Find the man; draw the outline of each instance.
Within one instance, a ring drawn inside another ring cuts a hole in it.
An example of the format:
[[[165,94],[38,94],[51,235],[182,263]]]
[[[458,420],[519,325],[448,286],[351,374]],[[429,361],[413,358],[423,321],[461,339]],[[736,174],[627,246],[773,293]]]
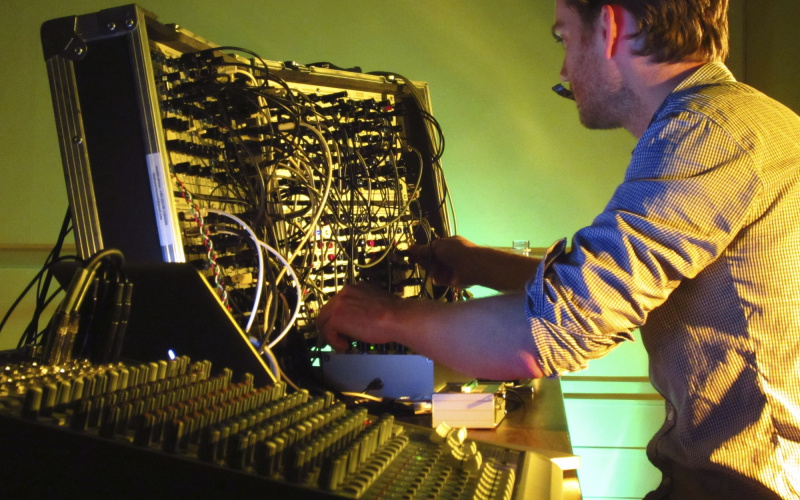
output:
[[[571,85],[583,125],[592,128],[624,127],[639,139],[623,181],[601,215],[574,235],[570,251],[563,240],[553,245],[540,261],[480,248],[460,238],[440,239],[431,246],[429,259],[419,247],[413,251],[440,283],[462,286],[478,283],[508,292],[495,297],[452,304],[396,299],[362,286],[346,287],[320,311],[318,327],[333,348],[344,349],[351,337],[374,343],[397,341],[444,364],[478,376],[505,379],[550,376],[583,368],[588,360],[605,354],[639,326],[649,356],[652,385],[666,398],[666,422],[648,446],[648,458],[664,472],[661,486],[646,498],[705,499],[800,498],[800,258],[800,120],[793,112],[754,90],[736,82],[722,63],[727,53],[727,0],[557,0],[553,33],[566,49],[560,77]]]

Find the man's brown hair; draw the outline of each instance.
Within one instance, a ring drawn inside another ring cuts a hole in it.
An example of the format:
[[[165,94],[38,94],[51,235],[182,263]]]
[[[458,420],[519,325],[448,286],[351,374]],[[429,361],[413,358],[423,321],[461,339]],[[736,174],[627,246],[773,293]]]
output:
[[[639,43],[635,54],[652,57],[656,62],[701,61],[724,61],[728,54],[728,0],[565,0],[566,5],[578,13],[581,18],[585,28],[591,27],[597,19],[603,5],[618,5],[632,14],[638,24],[634,37]]]

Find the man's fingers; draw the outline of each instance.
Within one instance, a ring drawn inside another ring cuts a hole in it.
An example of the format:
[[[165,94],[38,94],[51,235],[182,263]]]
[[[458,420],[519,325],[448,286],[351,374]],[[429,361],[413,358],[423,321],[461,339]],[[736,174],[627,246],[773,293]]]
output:
[[[349,332],[345,330],[345,325],[352,324],[352,314],[362,296],[369,293],[366,284],[346,285],[335,295],[329,299],[325,305],[319,311],[316,322],[317,329],[327,343],[338,352],[349,350],[351,340]]]
[[[415,244],[410,246],[405,252],[409,257],[412,262],[425,266],[430,259],[431,255],[428,248],[428,245]]]
[[[335,351],[339,353],[343,353],[349,350],[351,344],[351,340],[349,337],[342,335],[338,333],[333,333],[325,337],[327,342]]]
[[[401,299],[373,285],[365,283],[346,285],[325,303],[320,310],[317,319],[317,329],[324,340],[336,350],[344,350],[348,349],[352,340],[357,340],[375,344],[385,343],[390,341],[388,332],[385,327],[391,326],[393,320],[387,320],[391,315],[391,311],[398,307]]]

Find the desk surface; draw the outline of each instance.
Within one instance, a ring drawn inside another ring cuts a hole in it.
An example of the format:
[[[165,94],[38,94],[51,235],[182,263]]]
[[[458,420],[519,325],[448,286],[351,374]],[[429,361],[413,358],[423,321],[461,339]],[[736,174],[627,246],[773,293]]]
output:
[[[559,379],[538,379],[531,382],[532,393],[525,389],[514,389],[515,393],[520,395],[519,406],[509,410],[505,418],[495,429],[487,430],[472,429],[468,431],[469,438],[494,444],[528,448],[533,451],[542,450],[568,455],[573,454],[567,424],[566,415],[560,383]],[[564,500],[579,500],[581,496],[576,470],[565,470],[564,475]],[[419,425],[431,426],[431,416],[422,417],[404,418],[398,419]],[[507,409],[518,399],[511,395],[507,397]]]
[[[490,430],[469,430],[469,437],[473,439],[501,444],[508,444],[530,448],[550,450],[567,454],[572,453],[560,383],[558,379],[537,379],[532,382],[533,393],[526,394],[526,389],[515,389],[514,393],[521,397],[518,407],[511,409],[497,428]],[[508,395],[506,404],[508,408],[518,402],[514,395]]]

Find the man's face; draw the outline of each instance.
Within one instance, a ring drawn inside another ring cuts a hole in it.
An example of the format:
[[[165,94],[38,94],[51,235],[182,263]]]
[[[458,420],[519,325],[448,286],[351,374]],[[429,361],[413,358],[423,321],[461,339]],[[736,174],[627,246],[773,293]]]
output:
[[[553,29],[553,36],[563,44],[565,52],[560,76],[562,80],[569,83],[577,105],[581,122],[585,127],[593,129],[608,129],[621,127],[623,115],[632,102],[632,94],[619,77],[615,77],[611,66],[604,56],[602,37],[596,22],[594,27],[584,27],[578,13],[567,6],[563,0],[556,0],[556,19]]]

